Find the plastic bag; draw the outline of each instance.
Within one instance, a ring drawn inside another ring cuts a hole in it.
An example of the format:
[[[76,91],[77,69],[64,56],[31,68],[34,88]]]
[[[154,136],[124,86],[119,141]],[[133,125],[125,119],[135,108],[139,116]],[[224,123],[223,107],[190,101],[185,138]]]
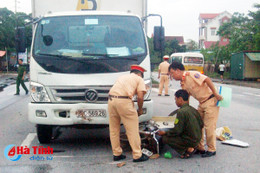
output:
[[[232,133],[230,129],[228,128],[230,127],[225,126],[223,127],[217,128],[216,131],[216,138],[221,141],[223,141],[227,140],[232,139]]]

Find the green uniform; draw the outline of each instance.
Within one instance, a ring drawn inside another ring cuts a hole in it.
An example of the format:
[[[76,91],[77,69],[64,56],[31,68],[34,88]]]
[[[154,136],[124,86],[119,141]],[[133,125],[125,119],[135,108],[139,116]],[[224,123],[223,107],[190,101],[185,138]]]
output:
[[[20,88],[19,90],[20,85],[20,83],[26,92],[27,95],[28,91],[28,90],[24,83],[24,80],[22,79],[23,75],[26,70],[26,67],[22,65],[19,65],[18,70],[17,69],[18,74],[16,82],[16,94],[19,94],[20,92]]]
[[[175,122],[175,127],[171,130],[167,132],[166,133],[163,137],[163,143],[167,144],[170,146],[180,154],[184,154],[185,151],[190,147],[194,148],[198,145],[201,139],[202,135],[203,122],[202,121],[199,112],[194,108],[188,104],[184,104],[177,112],[177,116]]]

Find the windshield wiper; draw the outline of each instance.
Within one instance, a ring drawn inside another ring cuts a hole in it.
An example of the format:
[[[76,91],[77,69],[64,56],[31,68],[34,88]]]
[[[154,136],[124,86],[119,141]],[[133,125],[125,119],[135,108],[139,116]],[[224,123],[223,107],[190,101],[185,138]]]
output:
[[[82,62],[77,60],[73,58],[72,57],[72,56],[63,55],[57,54],[51,54],[43,53],[39,53],[36,55],[40,55],[47,56],[55,57],[65,60],[69,60],[77,62],[81,62],[82,64]]]
[[[107,54],[98,54],[92,53],[82,52],[82,55],[89,56],[95,56],[93,57],[98,56],[99,56],[107,58],[109,58],[111,57]]]
[[[95,56],[100,56],[106,59],[115,59],[128,60],[132,60],[137,61],[138,59],[131,55],[129,56],[115,56],[119,54],[101,54],[87,53],[83,52],[82,55]],[[101,59],[103,58],[99,58],[97,59]]]
[[[71,56],[63,55],[57,54],[53,54],[41,53],[36,54],[38,55],[49,56],[62,58],[67,59],[74,59],[70,57],[73,57]]]
[[[72,58],[72,56],[63,55],[57,54],[49,54],[43,53],[39,53],[36,55],[40,55],[47,56],[56,57],[60,58],[64,60],[68,60],[78,62],[84,64],[87,62],[84,60]]]

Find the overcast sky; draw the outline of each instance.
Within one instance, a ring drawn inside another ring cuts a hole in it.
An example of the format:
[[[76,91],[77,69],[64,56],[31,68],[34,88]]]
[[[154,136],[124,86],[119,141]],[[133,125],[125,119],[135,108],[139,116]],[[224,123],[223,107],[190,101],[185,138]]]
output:
[[[198,42],[199,27],[199,23],[198,18],[200,13],[220,13],[224,11],[227,11],[232,14],[236,12],[247,14],[249,10],[254,12],[257,8],[253,8],[253,4],[260,3],[259,0],[148,0],[148,14],[152,13],[161,15],[163,19],[163,25],[165,28],[165,36],[183,36],[186,42],[189,38]],[[31,0],[18,0],[17,11],[22,11],[27,13],[31,13]],[[159,17],[150,17],[148,21],[148,36],[150,36],[153,31],[154,25],[160,25]],[[14,11],[15,7],[14,2],[16,0],[1,0],[0,8],[6,7],[10,10]]]

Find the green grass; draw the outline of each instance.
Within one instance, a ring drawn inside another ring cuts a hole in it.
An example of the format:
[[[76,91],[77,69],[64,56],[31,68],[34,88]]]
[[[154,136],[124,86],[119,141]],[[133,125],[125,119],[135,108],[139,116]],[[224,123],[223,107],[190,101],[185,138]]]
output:
[[[158,84],[160,83],[152,78],[152,84]]]
[[[205,75],[211,78],[219,78],[220,80],[220,75],[216,72],[211,73],[209,72],[205,72]],[[224,75],[224,79],[230,79],[230,72],[225,72]]]

